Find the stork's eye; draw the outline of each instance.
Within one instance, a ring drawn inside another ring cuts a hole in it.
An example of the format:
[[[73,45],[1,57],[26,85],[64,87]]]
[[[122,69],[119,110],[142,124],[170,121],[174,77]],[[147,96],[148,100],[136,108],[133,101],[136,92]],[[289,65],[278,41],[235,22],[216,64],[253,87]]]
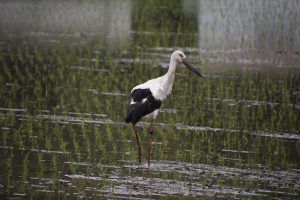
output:
[[[178,55],[182,58],[183,58],[183,55],[181,54]]]

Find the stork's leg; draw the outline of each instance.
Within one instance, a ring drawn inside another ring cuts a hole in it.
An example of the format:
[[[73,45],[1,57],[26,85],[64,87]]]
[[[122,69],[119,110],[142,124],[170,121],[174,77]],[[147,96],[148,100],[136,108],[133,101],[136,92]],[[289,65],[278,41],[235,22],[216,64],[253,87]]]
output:
[[[152,119],[150,125],[149,129],[148,144],[148,167],[150,167],[151,150],[152,140],[153,129],[153,125],[154,119]]]
[[[139,139],[136,126],[134,125],[136,124],[131,124],[133,125],[133,129],[135,133],[136,138],[138,147],[138,153],[139,161],[139,165],[141,162],[141,154],[142,154],[140,145],[139,140]]]

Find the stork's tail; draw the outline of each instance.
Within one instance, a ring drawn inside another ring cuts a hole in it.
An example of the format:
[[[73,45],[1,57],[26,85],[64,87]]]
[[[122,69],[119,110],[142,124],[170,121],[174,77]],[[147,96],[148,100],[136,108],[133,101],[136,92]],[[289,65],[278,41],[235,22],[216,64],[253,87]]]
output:
[[[127,117],[126,116],[125,121],[126,123],[130,123],[132,120],[132,116],[134,108],[134,104],[130,104],[129,102],[128,106]]]
[[[127,115],[127,117],[125,118],[125,122],[128,123],[132,122],[131,121],[131,114]]]

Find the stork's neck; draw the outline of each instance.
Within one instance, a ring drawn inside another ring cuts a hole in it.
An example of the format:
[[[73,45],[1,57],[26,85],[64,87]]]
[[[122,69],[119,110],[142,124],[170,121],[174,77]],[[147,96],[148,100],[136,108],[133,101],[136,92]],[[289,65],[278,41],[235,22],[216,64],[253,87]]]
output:
[[[164,89],[167,94],[169,94],[171,92],[175,76],[175,73],[177,62],[176,60],[171,58],[169,67],[168,71],[164,76],[164,81],[163,86],[164,84],[163,91]]]
[[[174,58],[173,60],[171,56],[169,68],[167,74],[165,75],[170,76],[174,75],[173,76],[176,74],[175,73],[177,62]]]

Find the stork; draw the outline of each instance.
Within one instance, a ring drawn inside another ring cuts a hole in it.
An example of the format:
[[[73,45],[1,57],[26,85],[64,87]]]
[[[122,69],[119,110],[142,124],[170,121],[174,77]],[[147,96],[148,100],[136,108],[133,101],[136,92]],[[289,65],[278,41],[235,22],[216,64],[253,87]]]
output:
[[[160,77],[153,79],[149,80],[142,84],[135,86],[131,91],[128,106],[127,116],[125,120],[126,124],[131,122],[136,138],[138,147],[138,155],[139,163],[141,163],[141,154],[142,154],[139,140],[138,131],[136,125],[140,120],[144,116],[150,116],[150,121],[148,141],[148,167],[150,167],[150,160],[152,140],[153,130],[153,125],[154,121],[158,114],[159,109],[161,106],[162,102],[171,92],[175,76],[175,72],[177,64],[182,63],[189,69],[200,77],[204,78],[205,77],[188,62],[184,53],[179,50],[175,50],[171,55],[169,67],[168,72],[164,75]]]

